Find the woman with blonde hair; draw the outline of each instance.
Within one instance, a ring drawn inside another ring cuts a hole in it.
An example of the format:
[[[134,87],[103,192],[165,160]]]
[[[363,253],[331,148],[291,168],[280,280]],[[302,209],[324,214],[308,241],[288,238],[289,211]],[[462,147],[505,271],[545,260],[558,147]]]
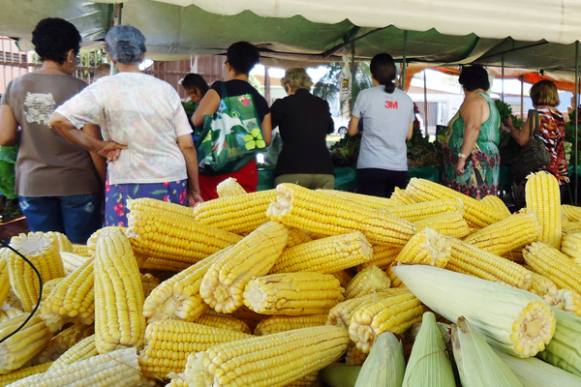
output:
[[[324,188],[333,190],[334,186],[333,166],[330,155],[326,145],[326,135],[333,132],[334,126],[328,102],[311,94],[310,89],[313,83],[304,68],[292,68],[287,71],[281,82],[288,96],[275,102],[271,108],[273,128],[278,126],[283,143],[282,149],[277,162],[275,183],[294,183],[312,189]]]

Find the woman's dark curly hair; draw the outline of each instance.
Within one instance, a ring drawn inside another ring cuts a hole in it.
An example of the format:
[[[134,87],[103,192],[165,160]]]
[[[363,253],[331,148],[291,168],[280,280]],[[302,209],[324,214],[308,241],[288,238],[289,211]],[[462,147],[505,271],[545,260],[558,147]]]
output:
[[[229,47],[226,54],[227,58],[227,61],[237,74],[249,74],[252,69],[259,61],[259,52],[256,46],[244,41],[240,41],[233,44]]]
[[[76,55],[80,50],[80,44],[82,39],[80,34],[76,27],[71,23],[61,18],[46,18],[39,22],[32,33],[32,43],[34,44],[36,52],[42,60],[51,60],[61,64],[65,62],[67,54],[72,49]]]

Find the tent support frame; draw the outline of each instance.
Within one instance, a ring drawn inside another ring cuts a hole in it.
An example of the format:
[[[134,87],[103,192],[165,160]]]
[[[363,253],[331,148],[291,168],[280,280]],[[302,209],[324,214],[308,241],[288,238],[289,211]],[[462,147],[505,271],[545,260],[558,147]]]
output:
[[[400,88],[405,91],[406,76],[407,64],[407,51],[408,35],[408,31],[404,29],[403,34],[403,39],[404,37],[403,46],[403,54],[401,70],[401,75]]]
[[[578,166],[579,162],[578,157],[578,149],[579,111],[579,41],[575,41],[575,46],[575,111],[575,122],[574,131],[575,129],[574,138],[574,164],[574,176],[573,176],[575,180],[574,185],[574,195],[573,202],[576,206],[578,203],[579,185],[578,170]]]

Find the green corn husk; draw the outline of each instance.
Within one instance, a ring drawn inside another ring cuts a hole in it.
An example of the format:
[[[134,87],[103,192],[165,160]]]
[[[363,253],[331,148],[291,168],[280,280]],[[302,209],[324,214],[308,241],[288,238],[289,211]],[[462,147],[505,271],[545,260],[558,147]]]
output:
[[[454,356],[460,376],[461,382],[463,387],[524,387],[520,381],[504,361],[503,362],[486,341],[483,335],[476,330],[472,328],[468,322],[464,317],[460,317],[455,328],[452,331],[452,341]]]
[[[405,365],[403,351],[403,347],[400,341],[391,332],[384,332],[378,336],[369,353],[362,367],[356,382],[355,387],[368,387],[372,386],[383,387],[401,387],[404,375]]]
[[[362,366],[354,366],[341,363],[334,363],[321,370],[319,373],[319,378],[326,386],[333,387],[354,387]]]
[[[521,359],[497,351],[497,355],[506,363],[526,387],[577,387],[581,386],[581,377],[574,375],[535,358]]]
[[[554,309],[555,316],[557,317],[556,331],[554,337],[548,345],[545,351],[542,352],[537,356],[546,362],[575,375],[581,376],[581,318],[572,313]]]
[[[440,328],[436,322],[435,315],[431,312],[427,312],[423,315],[421,327],[416,337],[408,363],[405,372],[403,383],[403,387],[422,387],[426,386],[435,387],[455,387],[456,385],[452,368],[447,352],[446,344]]]

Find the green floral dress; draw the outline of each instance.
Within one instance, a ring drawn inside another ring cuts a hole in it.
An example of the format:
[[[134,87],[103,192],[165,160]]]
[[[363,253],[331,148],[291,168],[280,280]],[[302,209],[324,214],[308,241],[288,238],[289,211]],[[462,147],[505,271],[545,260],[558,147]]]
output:
[[[459,112],[452,118],[448,127],[447,138],[447,145],[444,149],[444,166],[443,183],[453,189],[478,199],[482,198],[488,195],[496,195],[498,189],[500,165],[500,156],[498,147],[500,140],[500,116],[493,100],[485,93],[478,94],[487,101],[490,111],[489,118],[481,125],[479,135],[474,149],[467,159],[465,171],[462,175],[457,175],[455,169],[464,139],[464,121]]]

